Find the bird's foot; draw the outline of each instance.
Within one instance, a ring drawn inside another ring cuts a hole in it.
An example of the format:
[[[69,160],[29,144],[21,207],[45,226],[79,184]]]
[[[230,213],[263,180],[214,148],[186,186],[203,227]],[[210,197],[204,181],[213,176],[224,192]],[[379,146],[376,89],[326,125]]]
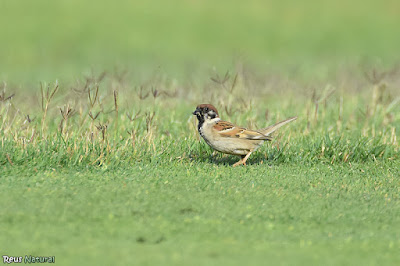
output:
[[[233,167],[240,166],[238,165],[242,165],[246,166],[246,162],[241,159],[242,160],[240,160],[234,164],[233,163]]]
[[[248,154],[244,156],[243,154],[242,157],[238,162],[236,162],[233,166],[233,167],[240,166],[238,165],[242,165],[246,166],[246,162],[248,158],[251,154],[253,152],[249,152]]]

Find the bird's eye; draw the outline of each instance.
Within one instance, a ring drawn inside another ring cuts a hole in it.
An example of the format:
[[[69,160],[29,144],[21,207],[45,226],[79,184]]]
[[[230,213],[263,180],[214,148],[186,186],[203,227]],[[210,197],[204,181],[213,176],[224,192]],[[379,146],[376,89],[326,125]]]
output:
[[[208,112],[208,108],[206,106],[204,109],[205,112]]]

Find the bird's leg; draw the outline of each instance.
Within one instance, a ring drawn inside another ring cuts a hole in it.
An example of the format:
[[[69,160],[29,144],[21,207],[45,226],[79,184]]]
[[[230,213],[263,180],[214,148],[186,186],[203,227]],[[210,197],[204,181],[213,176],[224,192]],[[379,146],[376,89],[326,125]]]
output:
[[[241,155],[241,159],[239,161],[234,164],[233,163],[233,167],[235,167],[239,165],[244,164],[242,162],[245,157],[245,155]]]
[[[252,153],[253,152],[249,152],[242,160],[243,165],[246,165],[246,162],[249,157]]]
[[[246,155],[242,155],[240,160],[233,165],[233,167],[235,167],[239,165],[246,165],[246,162],[249,157],[250,156],[252,152],[250,152]]]

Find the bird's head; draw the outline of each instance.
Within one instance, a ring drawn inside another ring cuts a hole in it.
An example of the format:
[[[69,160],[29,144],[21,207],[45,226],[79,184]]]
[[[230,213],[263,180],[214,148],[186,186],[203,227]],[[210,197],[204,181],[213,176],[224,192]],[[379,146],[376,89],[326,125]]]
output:
[[[219,115],[217,109],[211,104],[199,104],[196,109],[193,113],[194,116],[195,114],[200,123],[206,120],[210,120],[219,117]]]

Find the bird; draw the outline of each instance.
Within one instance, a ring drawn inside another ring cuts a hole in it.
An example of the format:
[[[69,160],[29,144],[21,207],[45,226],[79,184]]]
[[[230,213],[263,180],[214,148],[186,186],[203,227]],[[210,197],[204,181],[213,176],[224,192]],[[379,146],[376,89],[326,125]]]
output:
[[[232,166],[246,165],[246,162],[250,155],[262,145],[264,141],[271,141],[272,139],[271,134],[281,127],[297,119],[297,116],[293,117],[287,119],[265,128],[257,130],[252,130],[237,126],[230,122],[221,120],[221,119],[217,110],[212,104],[199,104],[193,113],[197,117],[198,123],[198,131],[207,144],[215,150],[226,154],[237,155],[242,158]]]

